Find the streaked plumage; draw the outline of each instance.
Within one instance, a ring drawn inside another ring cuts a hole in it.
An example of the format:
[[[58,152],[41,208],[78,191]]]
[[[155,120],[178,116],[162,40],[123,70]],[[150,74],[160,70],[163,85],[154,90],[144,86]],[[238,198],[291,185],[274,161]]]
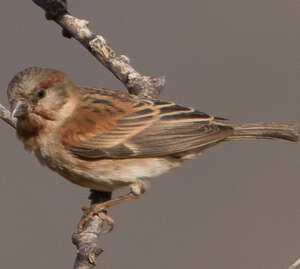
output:
[[[82,89],[82,104],[76,110],[73,117],[69,118],[62,127],[62,141],[67,149],[73,153],[77,157],[89,160],[106,159],[142,158],[168,156],[178,157],[183,154],[223,139],[233,133],[232,127],[219,125],[213,123],[214,118],[204,113],[196,111],[192,109],[169,102],[142,100],[133,97],[127,94],[123,96],[127,98],[116,99],[121,92],[100,89],[92,91],[92,88],[85,94],[86,89]],[[71,128],[76,130],[79,132],[70,132]],[[73,126],[77,123],[77,127]],[[82,126],[83,130],[79,127]]]
[[[8,86],[8,95],[14,115],[18,118],[17,131],[18,136],[24,143],[27,149],[34,151],[40,162],[74,183],[88,188],[105,191],[111,191],[124,186],[129,186],[135,195],[139,195],[145,191],[144,179],[159,175],[181,164],[183,160],[194,156],[203,150],[223,141],[248,138],[280,139],[298,142],[299,134],[295,129],[296,123],[233,124],[221,118],[215,117],[188,107],[165,101],[140,99],[136,96],[124,92],[112,90],[91,88],[77,88],[63,73],[53,70],[34,67],[18,73]],[[104,205],[110,206],[114,203]]]

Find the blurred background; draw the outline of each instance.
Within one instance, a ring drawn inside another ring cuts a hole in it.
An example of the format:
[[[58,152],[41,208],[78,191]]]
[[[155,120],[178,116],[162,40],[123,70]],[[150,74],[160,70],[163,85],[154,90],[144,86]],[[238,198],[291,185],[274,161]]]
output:
[[[286,268],[300,256],[300,179],[300,144],[266,141],[243,141],[220,144],[194,160],[187,161],[184,166],[152,181],[152,188],[142,199],[126,203],[114,208],[109,212],[116,222],[115,230],[110,234],[101,236],[101,245],[105,251],[99,259],[97,268],[239,268],[248,269],[268,268],[277,269]],[[299,76],[300,66],[300,2],[288,0],[203,0],[199,1],[159,0],[146,1],[140,0],[123,1],[71,0],[70,11],[76,16],[89,20],[91,29],[103,35],[117,52],[129,56],[133,66],[146,75],[166,75],[168,83],[161,98],[194,107],[201,111],[228,118],[238,122],[253,122],[294,120],[300,122],[300,80]],[[2,268],[72,268],[76,250],[71,243],[71,236],[81,215],[81,206],[88,204],[88,190],[72,185],[49,170],[40,166],[32,154],[25,152],[13,129],[1,120],[0,204],[1,220],[0,232],[1,244],[0,257]],[[30,1],[15,1],[3,0],[0,19],[2,32],[0,56],[1,60],[1,82],[0,102],[7,105],[6,87],[13,76],[26,67],[35,65],[54,68],[65,72],[79,85],[125,89],[122,85],[77,42],[63,38],[57,25],[45,20],[43,12]]]

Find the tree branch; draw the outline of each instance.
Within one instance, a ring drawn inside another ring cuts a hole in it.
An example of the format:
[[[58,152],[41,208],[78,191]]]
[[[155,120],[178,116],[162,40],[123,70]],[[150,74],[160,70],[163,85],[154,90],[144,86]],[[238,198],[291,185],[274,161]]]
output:
[[[300,264],[300,257],[295,263],[291,265],[288,269],[294,269],[299,268]]]
[[[72,37],[79,41],[89,52],[109,70],[123,83],[130,93],[143,97],[150,98],[157,98],[165,85],[165,77],[159,77],[157,78],[143,75],[138,72],[130,65],[130,61],[128,57],[124,55],[117,55],[115,51],[108,45],[106,39],[101,35],[97,35],[91,31],[88,27],[89,22],[87,20],[79,19],[69,14],[65,0],[34,0],[32,1],[45,10],[47,19],[53,20],[63,28],[63,33],[65,37]]]
[[[0,104],[0,118],[6,122],[7,123],[14,128],[16,128],[16,119],[12,117],[12,116],[9,110],[4,107],[4,106]]]
[[[94,267],[96,264],[96,258],[104,251],[98,247],[99,238],[100,234],[103,230],[104,224],[103,220],[97,216],[94,217],[86,226],[84,230],[79,233],[73,233],[72,240],[73,244],[76,246],[78,251],[77,254],[74,265],[73,269],[86,269]],[[111,199],[111,192],[103,192],[92,190],[89,198],[91,201],[91,205],[95,203],[104,202]]]

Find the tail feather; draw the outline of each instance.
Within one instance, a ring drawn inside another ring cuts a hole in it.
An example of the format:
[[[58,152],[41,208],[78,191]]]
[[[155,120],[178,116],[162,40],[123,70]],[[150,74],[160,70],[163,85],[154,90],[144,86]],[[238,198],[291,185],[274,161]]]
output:
[[[286,140],[294,142],[298,142],[300,133],[297,130],[297,122],[290,122],[278,123],[272,122],[274,123],[268,123],[246,124],[233,124],[232,126],[234,130],[233,135],[227,138],[231,140],[234,139],[248,139],[246,138],[253,139],[275,139]]]

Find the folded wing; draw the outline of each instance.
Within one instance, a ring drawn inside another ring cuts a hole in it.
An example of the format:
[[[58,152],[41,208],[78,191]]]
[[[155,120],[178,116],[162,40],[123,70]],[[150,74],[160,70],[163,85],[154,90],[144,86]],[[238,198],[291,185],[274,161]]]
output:
[[[65,147],[74,155],[79,158],[89,160],[111,158],[143,158],[174,155],[173,156],[179,155],[200,149],[223,140],[234,132],[231,127],[219,125],[213,123],[214,117],[208,115],[202,112],[195,111],[194,109],[186,107],[169,102],[142,100],[125,93],[116,91],[99,89],[89,89],[88,94],[83,95],[81,105],[74,114],[62,127],[62,139]]]

